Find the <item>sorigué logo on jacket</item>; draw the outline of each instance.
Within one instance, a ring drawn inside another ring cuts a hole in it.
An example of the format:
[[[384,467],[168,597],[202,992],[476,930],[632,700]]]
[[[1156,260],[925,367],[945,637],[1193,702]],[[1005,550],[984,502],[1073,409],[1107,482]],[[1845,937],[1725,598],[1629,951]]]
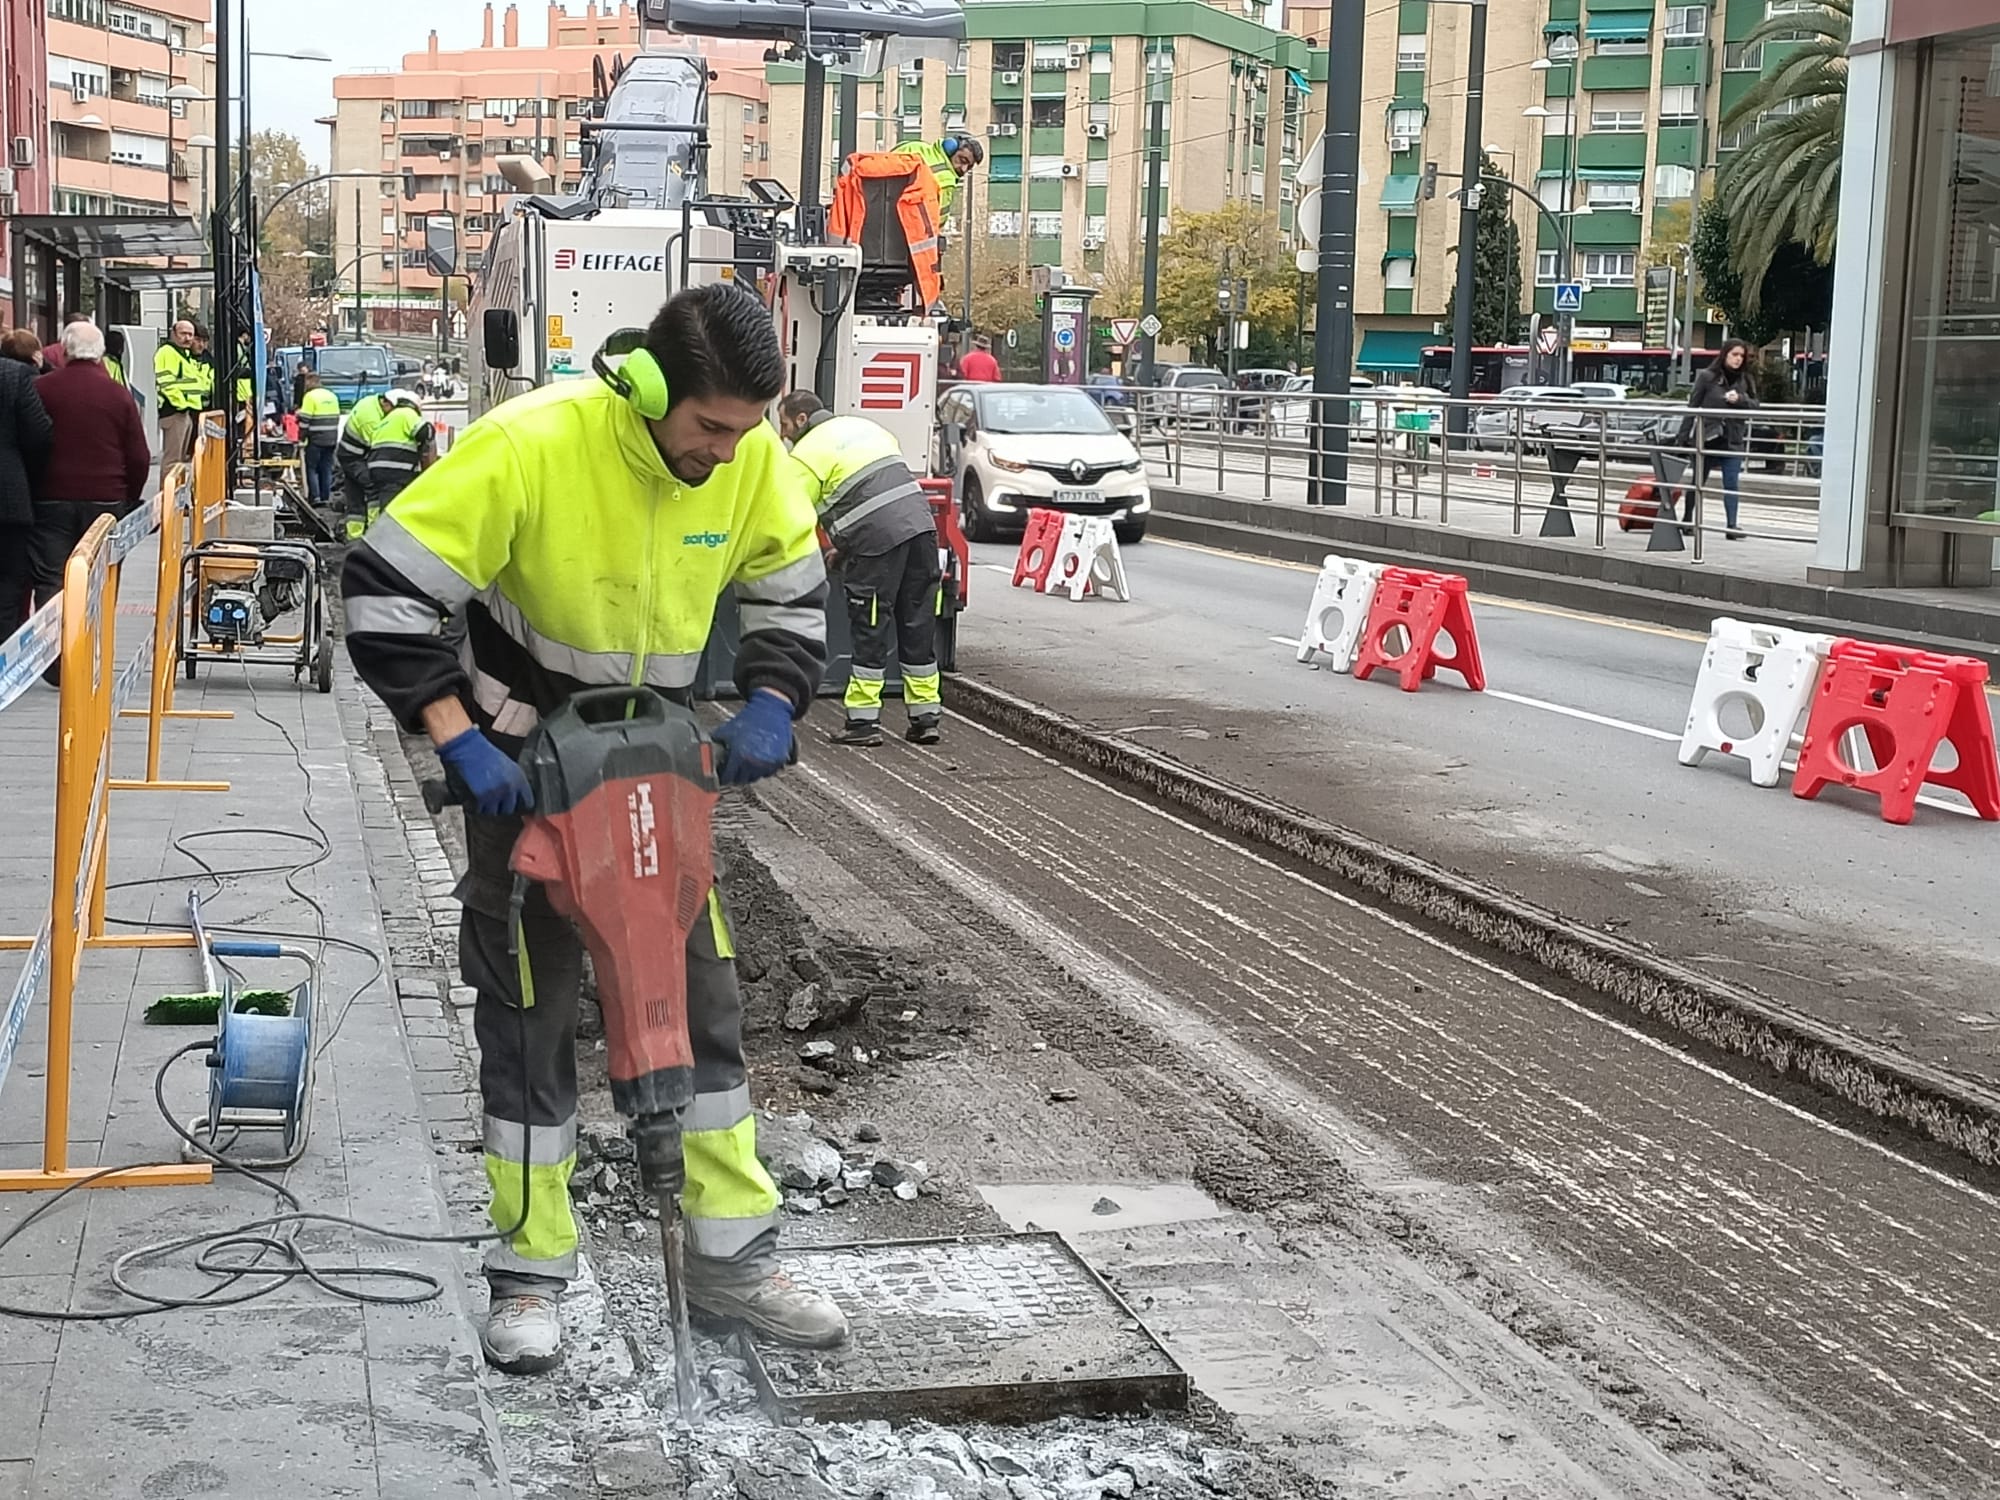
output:
[[[730,533],[726,531],[705,531],[685,534],[682,539],[683,545],[693,547],[697,546],[712,549],[720,548],[727,543]]]

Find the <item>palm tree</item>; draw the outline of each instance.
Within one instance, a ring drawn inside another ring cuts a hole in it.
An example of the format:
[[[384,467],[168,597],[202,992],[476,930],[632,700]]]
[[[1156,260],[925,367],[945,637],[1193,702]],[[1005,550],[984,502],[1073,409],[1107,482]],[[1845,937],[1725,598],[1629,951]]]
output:
[[[1822,266],[1832,261],[1836,237],[1852,0],[1821,0],[1807,8],[1770,15],[1751,32],[1746,42],[1786,49],[1721,121],[1724,129],[1744,127],[1755,134],[1718,175],[1718,191],[1731,223],[1741,231],[1732,256],[1752,305],[1776,254],[1789,241],[1803,246]]]

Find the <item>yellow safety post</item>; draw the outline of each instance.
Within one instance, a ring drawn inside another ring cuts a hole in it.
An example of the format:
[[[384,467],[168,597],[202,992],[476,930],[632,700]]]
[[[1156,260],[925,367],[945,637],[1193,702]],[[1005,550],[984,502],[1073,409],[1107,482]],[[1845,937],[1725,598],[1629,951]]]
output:
[[[109,785],[118,790],[228,791],[230,782],[209,780],[163,780],[160,775],[161,735],[166,718],[233,718],[232,711],[178,710],[171,708],[176,665],[187,539],[191,532],[193,508],[188,471],[185,466],[175,466],[162,490],[151,658],[149,708],[123,711],[124,716],[148,719],[146,769],[143,779],[114,778]]]

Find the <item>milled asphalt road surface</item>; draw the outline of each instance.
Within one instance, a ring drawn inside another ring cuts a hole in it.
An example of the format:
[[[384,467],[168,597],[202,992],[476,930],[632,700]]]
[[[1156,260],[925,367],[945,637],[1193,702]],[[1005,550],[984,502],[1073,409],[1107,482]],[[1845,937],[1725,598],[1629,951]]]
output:
[[[1050,949],[1088,952],[1086,982],[1121,975],[1170,1010],[1213,1025],[1346,1124],[1354,1166],[1491,1247],[1509,1240],[1517,1273],[1570,1320],[1609,1329],[1712,1419],[1753,1428],[1770,1467],[1814,1472],[1805,1494],[1990,1494],[2000,1487],[2000,1211],[1995,1199],[1708,1067],[1460,946],[1340,895],[973,725],[954,720],[944,747],[923,753],[896,742],[870,754],[813,747],[803,774],[918,855],[948,864],[967,893],[994,909],[1026,906],[1051,925]],[[1866,1457],[1830,1468],[1821,1456],[1829,1433]],[[1311,680],[1307,687],[1400,702],[1347,682]],[[1817,811],[1772,799],[1774,810],[1810,823]],[[998,589],[986,583],[982,627],[994,626]]]
[[[1880,822],[1873,800],[1831,789],[1815,804],[1749,784],[1745,763],[1717,755],[1689,770],[1675,761],[1703,643],[1681,632],[1484,598],[1474,602],[1489,691],[1469,694],[1448,674],[1405,696],[1384,676],[1367,683],[1296,663],[1293,648],[1313,592],[1312,571],[1152,540],[1123,552],[1135,602],[1071,601],[1009,588],[1012,547],[977,547],[970,612],[960,620],[960,670],[1283,802],[1497,884],[1577,920],[1614,929],[1686,962],[1958,1071],[2000,1080],[2000,963],[1992,937],[1991,877],[2000,828],[1927,804],[1906,828]]]

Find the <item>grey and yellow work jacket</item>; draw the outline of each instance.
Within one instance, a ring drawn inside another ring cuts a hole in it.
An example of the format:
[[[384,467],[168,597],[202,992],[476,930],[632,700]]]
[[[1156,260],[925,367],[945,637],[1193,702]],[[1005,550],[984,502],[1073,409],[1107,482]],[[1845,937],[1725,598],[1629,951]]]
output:
[[[741,617],[735,681],[743,694],[772,687],[803,713],[817,691],[826,661],[825,573],[801,476],[767,423],[743,437],[734,457],[698,486],[685,486],[667,470],[643,416],[601,381],[563,382],[511,399],[467,428],[449,452],[404,490],[348,556],[343,580],[349,649],[356,668],[407,729],[416,730],[424,706],[455,695],[506,750],[580,687],[644,682],[684,701],[690,696],[720,594],[734,584]],[[467,615],[464,646],[457,650],[440,639],[440,622],[461,606]]]
[[[213,385],[213,369],[193,354],[170,343],[160,346],[155,357],[155,380],[158,406],[163,415],[182,412],[197,413],[203,409]]]
[[[331,391],[318,386],[305,392],[298,410],[298,418],[301,436],[308,447],[329,448],[336,446],[340,437],[340,413],[338,397]]]
[[[374,433],[384,420],[390,408],[382,396],[371,395],[357,401],[349,414],[338,444],[337,459],[344,473],[358,480],[365,475],[369,448]]]
[[[930,505],[903,458],[898,442],[888,431],[868,418],[817,413],[792,445],[792,459],[807,472],[821,527],[840,554],[876,557],[913,538],[936,530]]]
[[[380,505],[399,494],[416,478],[425,456],[433,450],[435,438],[432,426],[418,408],[400,404],[393,408],[373,430],[367,452],[367,482],[373,503]]]

